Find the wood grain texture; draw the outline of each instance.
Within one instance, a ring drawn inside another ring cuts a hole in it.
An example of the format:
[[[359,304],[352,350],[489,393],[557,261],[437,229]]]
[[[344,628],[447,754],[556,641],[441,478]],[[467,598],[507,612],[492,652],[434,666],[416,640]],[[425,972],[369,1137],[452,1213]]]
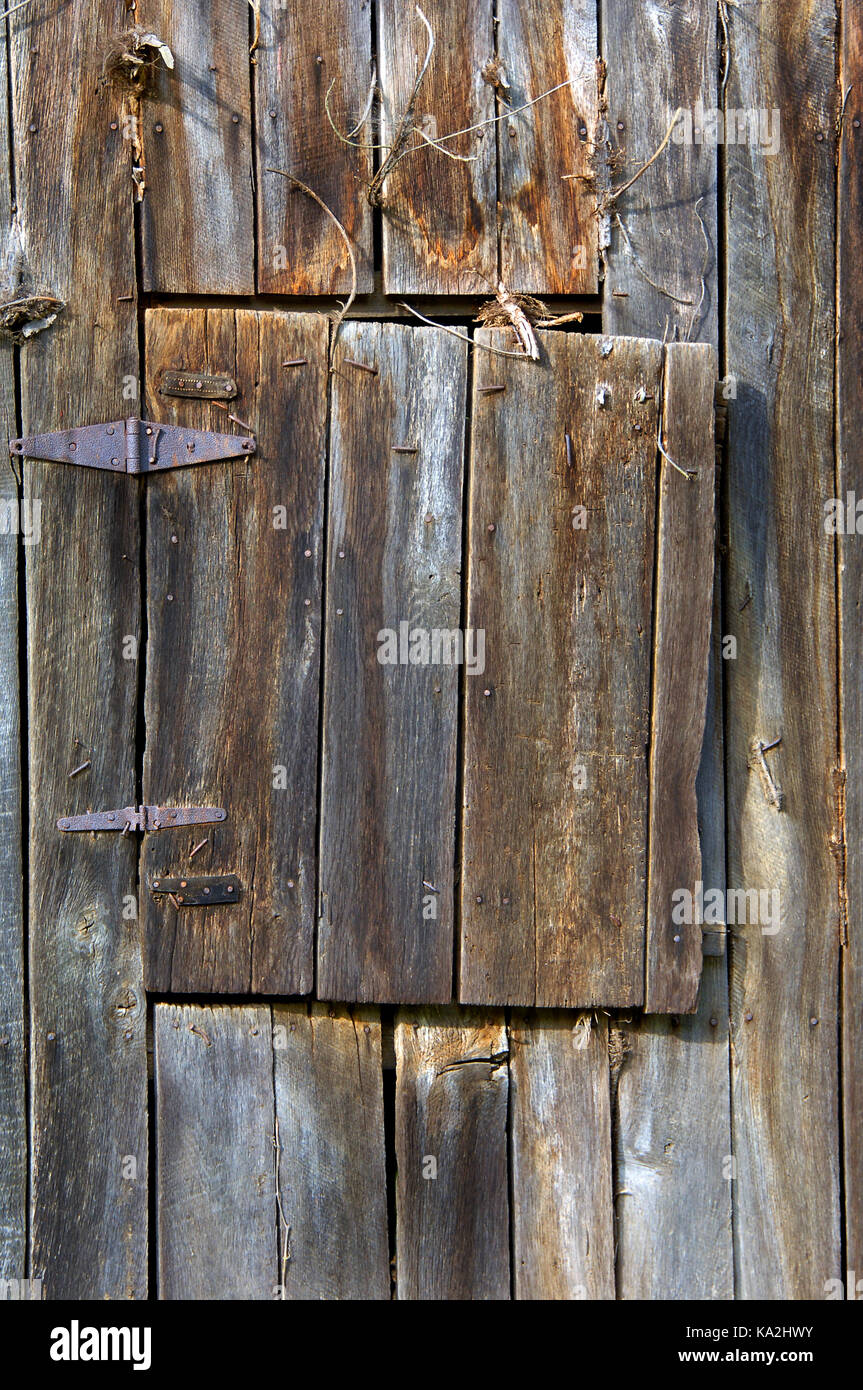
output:
[[[540,365],[483,357],[476,369],[472,410],[467,626],[486,631],[486,674],[466,680],[460,997],[463,1002],[551,1006],[628,1006],[642,1001],[647,826],[647,763],[654,538],[656,411],[663,363],[660,343],[548,332],[542,335],[544,360]],[[499,332],[480,339],[502,347],[506,336]],[[505,393],[482,394],[489,384],[506,386]]]
[[[358,291],[367,292],[373,288],[372,211],[364,190],[371,178],[374,128],[371,118],[353,138],[359,149],[341,142],[331,126],[326,110],[327,93],[333,122],[344,136],[353,130],[364,114],[371,80],[371,5],[356,4],[351,0],[327,0],[311,5],[284,4],[277,0],[262,0],[261,35],[255,68],[259,289],[266,293],[343,294],[351,289],[351,268],[343,239],[322,210],[283,178],[267,172],[268,167],[280,168],[301,179],[319,195],[344,226],[356,257]]]
[[[510,1294],[507,1174],[508,1043],[502,1014],[489,1013],[480,1018],[450,1007],[421,1013],[398,1012],[396,1026],[397,1291],[399,1300],[506,1300]]]
[[[0,584],[0,1154],[0,1279],[24,1278],[26,1257],[26,1202],[28,1147],[25,1093],[24,908],[23,897],[19,671],[19,535],[23,535],[21,521],[35,523],[38,517],[19,510],[19,485],[4,445],[7,438],[17,435],[12,344],[0,343]],[[12,261],[8,104],[0,103],[0,262],[7,270],[2,299],[13,298],[17,287]],[[0,92],[8,89],[8,50],[5,38],[0,44]],[[38,533],[31,531],[31,544]]]
[[[327,324],[319,316],[204,309],[149,311],[147,318],[147,409],[151,419],[198,428],[232,429],[225,413],[208,404],[159,395],[158,376],[169,365],[229,374],[239,385],[232,412],[257,430],[257,452],[250,457],[176,470],[147,479],[148,648],[143,796],[155,804],[222,806],[228,818],[218,827],[146,837],[142,854],[142,912],[147,925],[149,989],[303,994],[312,988],[322,515],[326,440]],[[190,850],[206,836],[209,842],[193,859],[194,873],[238,873],[244,889],[237,907],[181,908],[149,895],[151,879],[190,873]],[[283,369],[282,361],[306,357],[304,366]]]
[[[606,64],[607,125],[613,151],[622,152],[623,163],[610,171],[610,186],[621,187],[657,151],[679,106],[688,118],[653,164],[614,205],[605,281],[603,328],[608,332],[710,342],[716,340],[718,295],[717,256],[717,145],[705,136],[704,112],[717,107],[717,17],[714,7],[692,0],[668,5],[659,0],[601,0],[602,53]]]
[[[588,1015],[535,1013],[514,1015],[510,1029],[510,1107],[513,1244],[516,1299],[615,1299],[610,1093],[609,1088],[608,1028],[603,1014],[592,1028]]]
[[[671,344],[666,348],[663,393],[663,446],[677,469],[664,457],[661,461],[658,506],[650,765],[648,883],[645,1009],[647,1013],[689,1013],[695,1011],[702,966],[702,924],[694,919],[702,875],[696,796],[696,782],[704,736],[713,594],[715,460],[714,417],[715,350],[708,346]],[[679,896],[682,891],[691,895],[692,911],[682,923]],[[695,473],[689,480],[677,468]]]
[[[416,148],[387,176],[383,191],[383,283],[386,294],[484,294],[497,279],[496,154],[495,126],[491,125],[447,141],[445,148],[459,160],[426,146],[419,136],[410,135],[407,144]],[[418,93],[412,123],[434,139],[495,118],[495,92],[483,79],[481,69],[495,51],[490,0],[469,0],[460,8],[439,0],[430,0],[422,7],[435,36],[435,51]],[[391,146],[428,49],[428,36],[412,5],[402,0],[381,0],[377,8],[382,145]]]
[[[863,679],[863,642],[859,626],[863,598],[862,536],[846,528],[838,537],[841,669],[839,673],[841,736],[844,769],[845,820],[839,827],[845,868],[845,945],[842,969],[842,1077],[847,1268],[863,1271],[863,1060],[860,1055],[860,1039],[863,1034]],[[847,505],[851,492],[857,507],[863,495],[863,450],[860,439],[860,420],[863,409],[863,286],[860,279],[861,225],[863,218],[863,163],[861,157],[863,106],[863,25],[859,7],[845,5],[841,12],[841,92],[851,90],[843,121],[839,168],[838,239],[838,352],[837,371],[838,497]]]
[[[254,214],[248,7],[239,0],[154,0],[144,20],[173,51],[175,66],[171,72],[160,62],[156,70],[154,95],[143,100],[141,122],[147,186],[142,208],[143,288],[164,293],[200,293],[245,294],[254,292]]]
[[[283,1273],[286,1299],[390,1299],[390,1285],[380,1025],[377,1011],[359,1009],[351,1012],[317,1004],[273,1009],[274,1069],[276,1112],[279,1121],[282,1251],[289,1254]]]
[[[324,705],[321,858],[322,917],[319,926],[318,992],[323,998],[435,1003],[451,999],[458,671],[456,664],[385,664],[384,630],[415,632],[454,631],[459,623],[466,363],[465,346],[433,329],[351,323],[340,334],[333,380]],[[350,365],[348,358],[376,367],[376,375]]]
[[[546,0],[541,4],[524,4],[519,0],[502,0],[497,6],[497,52],[510,85],[505,100],[498,101],[498,115],[523,105],[564,82],[570,85],[498,124],[499,172],[499,226],[501,275],[509,290],[534,293],[591,294],[597,293],[598,243],[595,199],[582,181],[592,169],[591,148],[597,117],[596,63],[597,51],[597,6],[590,0]]]
[[[273,1068],[270,1008],[262,1006],[218,1007],[160,1004],[154,1008],[159,1298],[174,1300],[269,1300],[275,1295],[277,1242],[275,1217]]]
[[[737,142],[728,146],[726,357],[738,380],[737,399],[729,401],[728,503],[729,507],[728,629],[737,639],[737,659],[727,664],[729,701],[727,720],[729,889],[780,893],[781,930],[769,935],[748,918],[730,928],[737,1295],[744,1298],[822,1298],[826,1279],[840,1276],[837,1028],[839,918],[836,868],[830,848],[836,830],[833,773],[836,757],[836,624],[833,538],[824,533],[822,503],[835,488],[833,457],[835,10],[829,3],[766,2],[755,11],[728,8],[733,56],[726,100],[734,109],[780,111],[782,136],[777,154]],[[751,758],[753,739],[768,743],[781,736],[781,744],[768,754],[770,774],[783,793],[780,810]]]
[[[136,885],[134,844],[113,835],[63,837],[55,830],[57,816],[134,802],[137,663],[123,659],[124,636],[140,631],[139,494],[133,479],[55,464],[27,462],[24,493],[42,501],[42,543],[26,548],[29,726],[31,1083],[32,1087],[31,1276],[42,1277],[47,1298],[143,1298],[147,1289],[147,1150],[145,1017],[138,923],[122,915]],[[33,283],[50,289],[68,305],[56,324],[31,341],[21,353],[22,430],[27,434],[123,417],[137,407],[122,391],[138,372],[135,303],[117,299],[134,291],[135,275],[131,180],[123,134],[108,127],[115,108],[99,89],[106,17],[82,0],[12,25],[13,123],[21,138],[16,150],[16,178],[23,266]],[[86,757],[91,766],[72,781],[67,774]],[[80,212],[97,207],[101,210],[95,223]],[[121,23],[122,5],[111,6]]]
[[[616,1088],[616,1199],[618,1296],[624,1299],[713,1300],[734,1298],[732,1234],[732,1165],[729,1099],[727,991],[724,959],[706,959],[698,1014],[672,1022],[657,1016],[614,1031],[612,1051],[620,1075]]]

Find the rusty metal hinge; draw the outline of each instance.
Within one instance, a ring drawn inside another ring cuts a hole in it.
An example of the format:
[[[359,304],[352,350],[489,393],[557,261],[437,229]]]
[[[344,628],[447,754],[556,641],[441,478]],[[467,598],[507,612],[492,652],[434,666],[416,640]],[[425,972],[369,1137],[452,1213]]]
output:
[[[125,835],[131,830],[147,832],[195,824],[210,824],[225,821],[226,813],[225,809],[210,807],[172,808],[142,805],[137,808],[133,806],[111,811],[95,812],[60,818],[57,822],[58,829],[65,832],[109,830],[120,831]]]
[[[220,876],[204,876],[183,878],[171,877],[156,878],[151,881],[151,893],[155,898],[167,896],[178,906],[204,906],[236,902],[240,899],[242,890],[240,879],[235,875],[224,875]]]
[[[219,461],[252,454],[256,448],[256,437],[221,434],[146,421],[135,416],[124,420],[10,440],[9,447],[11,456],[69,463],[115,472],[141,474],[200,463]]]

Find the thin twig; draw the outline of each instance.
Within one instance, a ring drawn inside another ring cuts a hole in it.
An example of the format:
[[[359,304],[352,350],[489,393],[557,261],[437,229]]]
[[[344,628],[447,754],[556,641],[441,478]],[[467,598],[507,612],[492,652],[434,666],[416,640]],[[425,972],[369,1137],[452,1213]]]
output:
[[[536,319],[533,326],[537,328],[551,328],[571,322],[582,322],[585,314],[581,311],[572,311],[572,312],[552,317]]]
[[[409,102],[397,125],[392,146],[389,153],[374,176],[367,190],[368,201],[373,205],[379,204],[382,186],[387,175],[403,153],[405,144],[413,131],[413,116],[420,87],[430,63],[435,44],[434,34],[428,20],[418,4],[416,12],[426,29],[428,37],[428,45],[425,58],[417,73]]]
[[[420,320],[428,325],[450,334],[466,342],[471,346],[494,355],[526,361],[532,360],[527,353],[504,350],[480,342],[456,329],[428,318],[404,301],[399,301],[400,306]]]
[[[349,257],[352,277],[351,289],[348,297],[341,307],[339,316],[335,319],[330,351],[331,362],[340,327],[356,296],[357,290],[357,269],[355,256],[346,230],[334,213],[319,195],[300,179],[284,170],[268,167],[266,171],[285,177],[315,202],[335,224],[344,242]]]
[[[697,470],[687,470],[680,466],[668,453],[663,444],[662,439],[664,431],[664,409],[665,403],[661,390],[658,409],[657,437],[656,441],[660,455],[679,473],[691,482],[697,477]]]
[[[291,1229],[288,1225],[284,1213],[281,1195],[280,1182],[280,1162],[281,1150],[279,1134],[279,1121],[276,1117],[274,1134],[275,1166],[275,1191],[279,1221],[280,1257],[280,1300],[284,1301],[286,1297],[286,1278],[287,1266],[290,1256],[290,1241]]]
[[[843,130],[845,111],[850,94],[853,88],[853,84],[849,84],[845,92],[837,121],[837,139],[841,140]]]
[[[677,303],[692,307],[693,301],[675,294],[651,278],[644,267],[633,246],[625,223],[616,209],[613,218],[623,234],[626,247],[638,270],[646,282],[666,297]]]
[[[701,292],[697,307],[694,311],[687,334],[686,341],[690,341],[695,324],[700,320],[700,316],[706,293],[706,273],[709,260],[711,247],[705,223],[700,211],[700,204],[704,202],[703,196],[695,202],[695,212],[701,228],[705,244],[705,254],[701,271]]]
[[[20,3],[12,6],[1,14],[0,15],[0,20],[4,19],[23,8],[30,3],[30,0],[20,0]]]
[[[683,111],[683,107],[678,107],[675,111],[665,135],[662,141],[653,154],[637,171],[633,176],[622,185],[612,190],[605,196],[603,204],[603,211],[605,211],[623,195],[646,171],[656,160],[666,147],[671,137],[674,127]]]
[[[720,87],[720,97],[724,98],[726,88],[730,71],[731,49],[727,10],[725,0],[718,0],[719,17],[723,33],[723,43],[725,59]]]

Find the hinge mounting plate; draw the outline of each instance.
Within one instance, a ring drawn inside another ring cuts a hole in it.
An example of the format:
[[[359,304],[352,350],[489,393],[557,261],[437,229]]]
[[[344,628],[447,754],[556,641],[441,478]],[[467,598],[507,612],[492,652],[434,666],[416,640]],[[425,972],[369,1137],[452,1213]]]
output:
[[[237,902],[241,898],[241,880],[234,874],[218,876],[178,877],[158,877],[151,880],[151,892],[154,898],[169,897],[178,907],[205,906]]]
[[[57,822],[57,828],[63,832],[111,830],[126,834],[131,830],[147,832],[197,824],[212,824],[226,820],[226,812],[223,808],[207,807],[171,808],[147,805],[133,806],[111,811],[91,812],[81,815],[62,817]]]
[[[212,462],[250,455],[256,451],[256,437],[222,434],[168,425],[130,417],[124,420],[10,440],[9,447],[11,456],[69,463],[110,471],[137,474],[157,472],[198,463]]]

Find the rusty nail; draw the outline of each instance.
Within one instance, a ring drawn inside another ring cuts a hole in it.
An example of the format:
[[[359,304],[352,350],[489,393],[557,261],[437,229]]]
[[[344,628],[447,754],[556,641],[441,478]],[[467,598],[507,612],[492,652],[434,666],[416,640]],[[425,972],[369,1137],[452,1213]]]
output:
[[[343,358],[344,363],[371,374],[378,375],[378,367],[361,362],[351,358]]]
[[[163,125],[160,123],[156,123],[154,127],[155,133],[159,134],[163,132]]]
[[[226,888],[226,892],[229,893],[233,892],[233,885],[228,884]]]
[[[236,113],[231,116],[232,123],[237,124],[240,120],[240,116]]]
[[[28,128],[31,133],[36,133],[38,130],[38,126],[35,122],[30,124]]]
[[[287,887],[293,890],[295,884],[293,879],[287,879]]]
[[[116,302],[123,302],[132,301],[135,297],[131,294],[126,294],[124,295],[118,296]]]
[[[419,450],[415,447],[409,446],[392,446],[392,451],[399,454],[416,454]]]
[[[816,1026],[819,1022],[819,1018],[812,1016],[809,1021],[812,1027]]]
[[[629,293],[625,291],[619,290],[612,290],[612,297],[629,297]]]
[[[485,697],[490,697],[492,692],[490,688],[486,688],[483,693]]]
[[[191,851],[189,857],[190,861],[208,842],[208,836],[196,845],[194,847]]]
[[[307,365],[308,359],[304,357],[299,357],[301,358],[289,359],[282,362],[282,367],[292,367],[302,365]]]
[[[487,525],[487,533],[491,534],[495,533],[496,529],[496,525],[492,522]]]
[[[116,131],[118,128],[118,122],[112,121],[110,124],[110,129]]]
[[[186,880],[181,880],[180,885],[180,887],[184,889],[188,886]]]
[[[478,394],[488,394],[501,393],[505,392],[506,388],[505,384],[501,384],[497,385],[491,385],[478,387]]]
[[[751,1011],[747,1011],[744,1015],[744,1021],[748,1022],[752,1021],[753,1015]]]
[[[718,1020],[716,1016],[711,1016],[709,1020],[710,1027],[714,1027],[718,1026]]]
[[[306,548],[304,552],[304,556],[307,558],[311,557],[312,553],[311,549]]]
[[[778,746],[782,740],[782,736],[780,735],[770,743],[761,745],[761,752],[766,752]]]
[[[565,443],[567,468],[571,469],[573,466],[573,457],[572,440],[570,434],[566,432],[565,437]]]
[[[268,113],[271,119],[276,119],[277,113],[275,109],[270,109]]]
[[[482,905],[484,900],[482,894],[477,894],[475,900],[478,905]]]
[[[173,594],[170,593],[166,595],[166,601],[170,603],[171,601],[172,603],[174,598]]]
[[[88,759],[76,767],[68,774],[69,778],[73,778],[74,777],[91,766],[91,760]]]

